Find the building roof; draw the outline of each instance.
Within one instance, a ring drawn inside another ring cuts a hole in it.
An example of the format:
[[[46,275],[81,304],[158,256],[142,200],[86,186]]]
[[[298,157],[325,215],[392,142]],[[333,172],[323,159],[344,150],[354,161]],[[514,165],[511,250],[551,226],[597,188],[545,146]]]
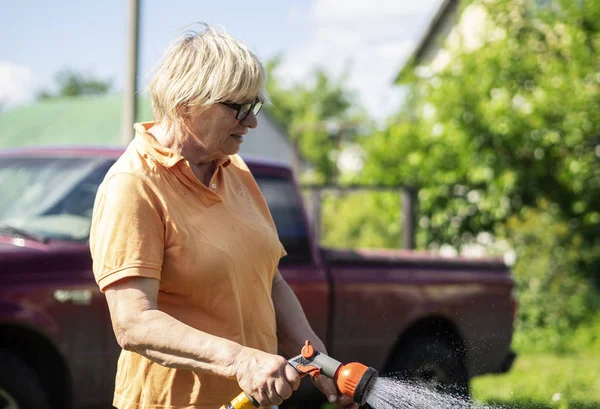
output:
[[[408,70],[419,63],[429,47],[431,46],[432,42],[436,40],[439,32],[446,18],[451,15],[455,11],[461,0],[442,0],[440,6],[434,16],[423,35],[421,37],[416,47],[407,62],[400,71],[395,80],[396,83],[400,82]]]
[[[27,106],[17,107],[0,113],[0,148],[25,146],[70,145],[120,145],[122,96],[117,95],[70,97],[47,99]],[[151,108],[149,101],[143,97],[138,97],[139,121],[152,120]]]

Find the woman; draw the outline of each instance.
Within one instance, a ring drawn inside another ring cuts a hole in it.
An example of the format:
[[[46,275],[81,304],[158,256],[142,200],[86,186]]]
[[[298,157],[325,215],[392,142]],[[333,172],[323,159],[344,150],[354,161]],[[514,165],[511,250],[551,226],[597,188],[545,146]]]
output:
[[[105,177],[96,197],[90,240],[94,273],[100,289],[105,292],[117,341],[123,349],[118,363],[114,403],[117,408],[216,408],[229,401],[243,390],[265,407],[281,404],[299,385],[299,376],[283,357],[276,355],[278,344],[289,356],[298,354],[305,340],[309,338],[318,350],[324,351],[324,346],[311,329],[297,299],[277,269],[279,259],[285,254],[263,196],[243,160],[236,154],[248,129],[258,127],[257,114],[266,99],[264,69],[257,57],[242,44],[226,34],[209,27],[201,32],[189,32],[170,47],[156,69],[150,92],[156,122],[135,124],[136,137]],[[348,398],[338,397],[332,380],[321,377],[315,383],[330,399],[344,406],[352,403]]]

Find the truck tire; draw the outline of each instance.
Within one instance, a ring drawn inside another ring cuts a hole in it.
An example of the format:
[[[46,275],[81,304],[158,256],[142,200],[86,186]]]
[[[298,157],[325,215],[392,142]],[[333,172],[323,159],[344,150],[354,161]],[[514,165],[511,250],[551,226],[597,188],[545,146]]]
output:
[[[5,349],[0,349],[0,409],[52,409],[48,403],[46,393],[42,387],[35,371],[16,355]]]
[[[392,365],[394,375],[406,381],[415,382],[432,390],[468,399],[469,395],[469,381],[464,363],[457,351],[451,347],[450,343],[443,339],[427,336],[411,338],[401,345]]]

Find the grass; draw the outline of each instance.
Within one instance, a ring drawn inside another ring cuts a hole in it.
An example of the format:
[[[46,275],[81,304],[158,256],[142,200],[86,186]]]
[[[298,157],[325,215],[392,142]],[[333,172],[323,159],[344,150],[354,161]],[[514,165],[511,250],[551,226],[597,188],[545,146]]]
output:
[[[481,403],[504,406],[510,408],[549,409],[600,409],[600,351],[587,354],[561,356],[546,354],[521,354],[517,359],[513,367],[509,373],[500,375],[488,375],[476,378],[472,382],[472,395],[475,400]]]

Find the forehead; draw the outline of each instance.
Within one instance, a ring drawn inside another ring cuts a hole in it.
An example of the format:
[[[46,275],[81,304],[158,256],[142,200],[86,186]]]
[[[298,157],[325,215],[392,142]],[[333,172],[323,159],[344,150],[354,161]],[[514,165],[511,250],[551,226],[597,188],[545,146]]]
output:
[[[226,102],[242,105],[245,104],[249,104],[260,101],[260,97],[255,95],[254,96],[250,95],[251,96],[245,96],[225,101]]]

